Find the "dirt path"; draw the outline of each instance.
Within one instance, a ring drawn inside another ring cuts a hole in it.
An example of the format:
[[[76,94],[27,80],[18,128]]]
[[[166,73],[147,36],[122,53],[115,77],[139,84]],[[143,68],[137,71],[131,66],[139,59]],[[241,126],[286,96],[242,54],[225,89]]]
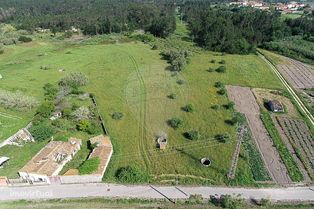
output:
[[[234,102],[237,110],[245,115],[248,121],[253,136],[258,148],[261,153],[263,160],[270,175],[275,182],[281,184],[291,183],[286,167],[284,166],[276,149],[273,145],[273,142],[269,135],[260,118],[260,109],[250,88],[245,87],[231,86],[227,86],[228,95],[230,99]]]

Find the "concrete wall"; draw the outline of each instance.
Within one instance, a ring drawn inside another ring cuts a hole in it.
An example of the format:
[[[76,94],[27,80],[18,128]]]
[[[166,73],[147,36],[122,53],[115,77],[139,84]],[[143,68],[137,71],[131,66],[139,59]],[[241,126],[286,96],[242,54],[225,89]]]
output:
[[[61,184],[67,184],[84,183],[97,183],[102,181],[102,176],[100,175],[72,175],[70,176],[60,176]]]
[[[49,184],[50,184],[49,178],[45,175],[40,175],[33,173],[19,172],[20,177],[25,180],[31,182],[45,182]]]

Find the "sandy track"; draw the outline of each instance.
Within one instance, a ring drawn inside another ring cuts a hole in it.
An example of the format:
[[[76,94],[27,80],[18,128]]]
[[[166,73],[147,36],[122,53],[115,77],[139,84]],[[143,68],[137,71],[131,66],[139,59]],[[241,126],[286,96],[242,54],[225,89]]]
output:
[[[278,69],[280,72],[284,77],[294,88],[301,89],[310,88],[314,87],[314,69],[309,65],[303,63],[299,61],[294,60],[290,58],[283,57],[283,58],[285,62],[282,64],[278,65]]]
[[[269,171],[270,175],[275,182],[281,184],[291,183],[291,179],[289,178],[288,173],[286,168],[282,162],[278,153],[276,149],[273,145],[273,142],[269,135],[260,118],[260,109],[250,88],[245,87],[231,86],[227,86],[228,95],[231,100],[235,103],[235,108],[246,116],[253,136],[258,148],[260,151],[265,164],[268,171]]]

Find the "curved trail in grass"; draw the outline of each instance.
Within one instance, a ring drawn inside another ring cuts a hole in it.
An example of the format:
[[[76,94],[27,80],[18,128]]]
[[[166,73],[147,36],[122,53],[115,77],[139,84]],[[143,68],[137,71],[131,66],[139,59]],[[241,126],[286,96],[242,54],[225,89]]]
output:
[[[132,62],[138,78],[140,85],[140,93],[139,91],[140,99],[140,108],[139,127],[139,150],[140,150],[144,160],[146,168],[147,169],[149,168],[150,160],[148,155],[146,152],[146,130],[146,114],[147,110],[146,103],[146,88],[144,80],[142,75],[141,74],[138,64],[133,56],[126,52],[126,53]]]

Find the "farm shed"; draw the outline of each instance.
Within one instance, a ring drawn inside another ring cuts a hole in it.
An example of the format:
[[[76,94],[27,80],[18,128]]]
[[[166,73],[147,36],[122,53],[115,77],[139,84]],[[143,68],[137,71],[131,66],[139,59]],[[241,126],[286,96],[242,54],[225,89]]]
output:
[[[0,168],[7,162],[8,162],[10,158],[6,157],[0,157]]]
[[[57,176],[62,169],[64,165],[72,159],[76,153],[80,150],[82,141],[79,139],[74,138],[70,138],[68,142],[56,141],[51,141],[43,148],[18,172],[21,178],[30,182],[44,182],[51,183],[49,177]]]
[[[268,105],[271,111],[274,112],[284,112],[284,108],[282,103],[277,100],[272,100],[268,102]]]
[[[89,159],[97,157],[101,160],[100,161],[99,165],[97,169],[97,170],[92,174],[104,176],[103,175],[109,163],[113,152],[113,148],[109,137],[104,135],[100,135],[90,139],[90,143],[92,144],[96,144],[97,145],[93,150],[89,157]]]

